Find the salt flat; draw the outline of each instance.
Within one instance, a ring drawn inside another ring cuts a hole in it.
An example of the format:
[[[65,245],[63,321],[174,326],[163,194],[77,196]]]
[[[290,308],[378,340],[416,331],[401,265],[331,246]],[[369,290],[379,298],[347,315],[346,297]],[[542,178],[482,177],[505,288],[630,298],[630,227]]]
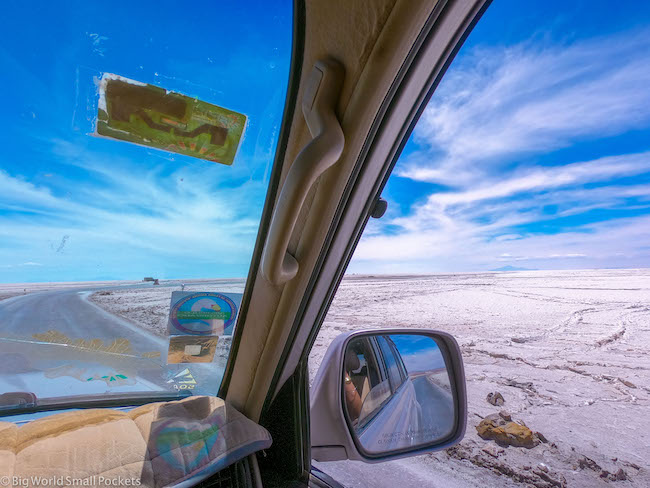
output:
[[[547,271],[398,277],[350,277],[343,281],[310,356],[312,378],[329,342],[340,332],[352,329],[394,327],[433,328],[452,333],[461,345],[466,369],[469,407],[468,429],[464,441],[453,449],[411,460],[397,461],[388,470],[351,463],[320,463],[319,467],[354,486],[389,486],[391,476],[399,482],[397,464],[402,463],[406,478],[441,480],[437,486],[560,486],[593,487],[621,483],[650,487],[650,357],[650,270],[632,270]],[[549,441],[534,448],[502,448],[477,436],[475,427],[483,417],[503,409]],[[503,395],[506,404],[498,408],[486,402],[487,393],[497,391]],[[612,481],[612,473],[623,472],[628,481]]]
[[[461,345],[466,369],[469,407],[467,436],[457,447],[438,453],[376,466],[353,462],[319,463],[319,467],[348,486],[404,486],[410,482],[424,486],[481,486],[594,487],[615,485],[650,486],[650,357],[650,269],[636,270],[535,271],[531,272],[447,274],[424,276],[347,276],[343,281],[310,355],[310,375],[312,380],[330,340],[343,331],[370,328],[403,327],[440,329],[453,334]],[[109,289],[95,293],[91,299],[104,308],[158,334],[164,334],[172,289],[179,289],[169,285],[151,288]],[[475,428],[482,418],[503,409],[549,440],[531,449],[498,446],[477,436]],[[185,290],[243,291],[243,281],[189,283]],[[488,393],[497,391],[503,395],[506,403],[498,408],[485,401]]]

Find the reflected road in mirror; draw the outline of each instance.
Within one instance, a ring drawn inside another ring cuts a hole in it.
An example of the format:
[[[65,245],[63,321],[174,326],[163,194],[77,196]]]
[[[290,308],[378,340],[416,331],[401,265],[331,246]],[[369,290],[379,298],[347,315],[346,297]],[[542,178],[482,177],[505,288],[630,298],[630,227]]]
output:
[[[437,442],[451,435],[455,425],[454,395],[447,364],[436,340],[430,336],[418,334],[401,334],[381,335],[363,335],[351,340],[346,349],[343,380],[346,412],[354,433],[364,450],[375,455]]]

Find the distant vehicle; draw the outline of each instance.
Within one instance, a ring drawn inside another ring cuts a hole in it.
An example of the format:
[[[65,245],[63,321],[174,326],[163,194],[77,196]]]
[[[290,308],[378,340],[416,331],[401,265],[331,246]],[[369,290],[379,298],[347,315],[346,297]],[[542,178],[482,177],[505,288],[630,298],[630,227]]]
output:
[[[143,280],[143,282],[151,282],[155,281],[153,277],[144,277]]]

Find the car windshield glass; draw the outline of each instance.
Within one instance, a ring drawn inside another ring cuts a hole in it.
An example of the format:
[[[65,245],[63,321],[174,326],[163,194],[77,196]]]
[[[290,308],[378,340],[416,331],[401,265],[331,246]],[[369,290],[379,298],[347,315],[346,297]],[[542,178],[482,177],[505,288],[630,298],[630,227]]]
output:
[[[160,396],[180,394],[218,394],[254,248],[282,117],[290,63],[292,15],[291,2],[274,2],[270,10],[265,2],[155,2],[103,3],[76,1],[72,2],[9,2],[3,6],[0,55],[3,67],[0,120],[3,140],[0,156],[0,408],[68,400],[72,405],[91,398]]]

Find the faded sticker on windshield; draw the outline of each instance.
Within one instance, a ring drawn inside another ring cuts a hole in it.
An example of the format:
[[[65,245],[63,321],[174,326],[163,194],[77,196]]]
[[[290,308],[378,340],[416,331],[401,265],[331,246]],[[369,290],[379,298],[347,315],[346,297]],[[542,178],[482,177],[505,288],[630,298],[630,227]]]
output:
[[[168,378],[167,383],[172,385],[173,388],[177,390],[192,390],[197,386],[197,382],[190,370],[186,368],[180,372],[176,373],[174,372],[169,374]]]
[[[247,119],[245,115],[153,85],[132,80],[113,74],[105,73],[100,80],[96,135],[116,139],[224,164],[232,165],[245,130]]]
[[[218,336],[170,336],[167,364],[186,363],[205,363],[212,362],[215,354],[218,340]]]
[[[63,365],[58,367],[49,369],[44,372],[45,377],[51,379],[68,376],[85,382],[96,381],[103,381],[109,386],[115,386],[136,385],[136,380],[128,376],[124,373],[117,373],[113,371],[102,371],[90,374],[86,368],[82,368],[72,365]]]
[[[172,291],[168,331],[170,335],[196,335],[200,336],[213,335],[232,335],[234,328],[240,303],[243,294],[235,293],[203,292],[192,292]]]

